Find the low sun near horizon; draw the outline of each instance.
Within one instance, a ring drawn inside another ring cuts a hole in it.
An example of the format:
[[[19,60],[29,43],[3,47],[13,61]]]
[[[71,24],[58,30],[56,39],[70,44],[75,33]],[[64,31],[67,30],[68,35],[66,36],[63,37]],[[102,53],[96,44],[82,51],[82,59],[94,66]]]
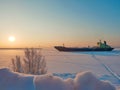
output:
[[[16,39],[15,36],[9,36],[8,39],[10,42],[15,42]]]

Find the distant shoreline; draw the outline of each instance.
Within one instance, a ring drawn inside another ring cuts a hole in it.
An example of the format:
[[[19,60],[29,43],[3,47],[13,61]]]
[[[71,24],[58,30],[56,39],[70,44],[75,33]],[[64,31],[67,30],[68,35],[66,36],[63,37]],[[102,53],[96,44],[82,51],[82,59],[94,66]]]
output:
[[[27,48],[25,48],[0,48],[0,50],[23,50]],[[33,48],[35,49],[43,49],[41,48]],[[32,48],[28,48],[31,49],[32,49]]]

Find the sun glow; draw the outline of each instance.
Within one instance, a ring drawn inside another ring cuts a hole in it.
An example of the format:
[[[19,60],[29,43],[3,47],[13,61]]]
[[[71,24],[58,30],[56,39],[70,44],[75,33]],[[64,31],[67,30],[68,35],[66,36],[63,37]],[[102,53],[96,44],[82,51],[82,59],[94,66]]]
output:
[[[7,39],[11,42],[14,42],[15,41],[15,37],[13,36],[11,36]]]

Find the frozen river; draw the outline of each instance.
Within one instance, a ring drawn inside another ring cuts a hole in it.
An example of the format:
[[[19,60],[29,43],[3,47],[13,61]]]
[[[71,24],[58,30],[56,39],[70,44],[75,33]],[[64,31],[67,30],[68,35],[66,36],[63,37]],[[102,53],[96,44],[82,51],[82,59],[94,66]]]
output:
[[[59,75],[64,78],[70,77],[74,77],[74,74],[78,72],[86,71],[90,71],[97,75],[101,80],[108,80],[112,82],[112,84],[114,84],[118,87],[120,87],[120,49],[117,49],[110,52],[60,52],[54,49],[42,49],[42,55],[45,56],[45,60],[47,61],[48,73],[57,73],[55,74],[59,76]],[[22,57],[24,55],[23,50],[0,50],[0,67],[8,67],[10,66],[11,58],[13,58],[17,55],[20,55]]]

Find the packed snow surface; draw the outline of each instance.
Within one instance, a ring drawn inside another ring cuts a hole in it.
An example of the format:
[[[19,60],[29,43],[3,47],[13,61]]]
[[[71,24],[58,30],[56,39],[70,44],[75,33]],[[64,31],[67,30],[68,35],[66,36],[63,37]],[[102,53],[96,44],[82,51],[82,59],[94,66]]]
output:
[[[60,77],[49,74],[43,75],[24,75],[19,73],[15,73],[6,68],[2,68],[1,70],[0,68],[0,90],[115,90],[115,87],[113,85],[108,82],[104,81],[100,81],[97,77],[90,72],[82,72],[77,74],[74,79],[69,78],[64,80],[65,79],[60,78]]]

